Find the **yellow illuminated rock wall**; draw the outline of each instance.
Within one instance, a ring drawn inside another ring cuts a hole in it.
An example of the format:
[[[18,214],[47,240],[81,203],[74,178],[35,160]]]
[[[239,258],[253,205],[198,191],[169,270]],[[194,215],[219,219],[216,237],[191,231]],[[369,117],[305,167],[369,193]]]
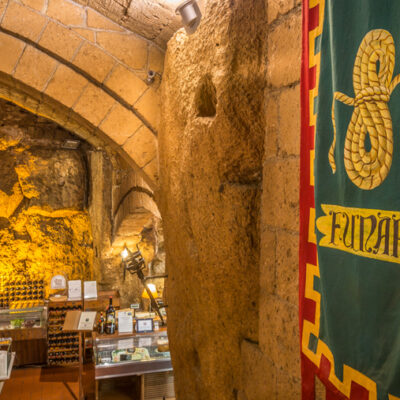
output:
[[[90,279],[93,274],[93,252],[91,226],[88,213],[85,208],[86,184],[86,172],[82,153],[78,151],[64,150],[56,143],[61,143],[62,135],[69,135],[67,131],[58,132],[58,140],[54,140],[54,134],[49,142],[54,148],[43,146],[43,136],[48,131],[53,132],[57,127],[48,122],[33,126],[22,119],[20,125],[29,125],[23,127],[13,124],[0,126],[0,283],[25,278],[32,280],[44,279],[46,288],[46,296],[50,293],[49,286],[51,278],[54,274],[64,274],[69,279]],[[40,146],[35,145],[38,136],[42,141]]]

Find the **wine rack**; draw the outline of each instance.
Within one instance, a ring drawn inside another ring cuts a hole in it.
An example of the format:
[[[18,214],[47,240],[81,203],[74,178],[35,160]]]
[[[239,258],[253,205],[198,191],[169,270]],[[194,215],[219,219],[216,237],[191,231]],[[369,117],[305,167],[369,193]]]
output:
[[[11,280],[5,280],[1,279],[0,290],[0,308],[20,309],[37,307],[38,306],[43,305],[45,292],[44,287],[44,281],[39,279],[23,278],[19,278]]]
[[[63,332],[63,327],[67,311],[82,310],[82,301],[51,302],[50,300],[48,308],[48,329],[47,342],[48,346],[47,355],[47,361],[49,366],[61,366],[75,364],[79,362],[79,334],[72,332]]]

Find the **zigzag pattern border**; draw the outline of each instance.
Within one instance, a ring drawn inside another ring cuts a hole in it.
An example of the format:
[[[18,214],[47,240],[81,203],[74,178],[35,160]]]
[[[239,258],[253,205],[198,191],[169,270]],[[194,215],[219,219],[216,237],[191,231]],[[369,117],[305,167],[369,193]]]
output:
[[[319,338],[320,328],[321,304],[321,294],[314,289],[314,279],[320,277],[319,266],[307,263],[306,267],[305,290],[304,297],[315,302],[315,322],[303,319],[303,323],[301,343],[302,352],[317,368],[321,367],[322,355],[330,362],[330,370],[328,378],[329,382],[341,392],[345,397],[350,398],[351,392],[351,387],[353,382],[357,383],[368,391],[368,400],[377,400],[377,386],[375,382],[365,375],[349,366],[345,364],[343,366],[343,382],[335,374],[335,361],[332,352],[326,344]],[[314,106],[318,93],[320,77],[320,72],[321,56],[320,51],[316,52],[315,44],[318,37],[322,34],[323,28],[326,0],[310,0],[308,6],[310,10],[318,6],[318,25],[312,30],[308,32],[309,53],[308,68],[315,68],[315,86],[309,90],[309,126],[315,129],[317,117]],[[315,223],[315,208],[311,207],[309,211],[309,219],[308,242],[316,244],[316,238],[314,229]],[[310,149],[309,159],[310,163],[310,185],[314,187],[314,163],[315,149]],[[318,341],[315,354],[309,347],[311,334],[318,339]],[[400,400],[400,398],[389,394],[388,400]]]

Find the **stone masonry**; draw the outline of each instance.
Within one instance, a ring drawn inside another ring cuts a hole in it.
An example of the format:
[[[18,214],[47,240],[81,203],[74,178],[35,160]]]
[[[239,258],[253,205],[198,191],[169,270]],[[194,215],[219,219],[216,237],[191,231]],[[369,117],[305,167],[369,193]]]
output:
[[[90,125],[97,135],[105,137],[145,178],[153,188],[158,176],[157,159],[157,132],[160,120],[158,84],[163,68],[163,50],[142,37],[119,26],[87,6],[82,6],[67,0],[25,0],[21,2],[0,0],[0,69],[2,80],[8,82],[8,90],[2,90],[2,97],[15,102],[34,112],[48,117],[65,126],[65,118],[61,118],[57,108],[64,107],[68,120],[80,118]],[[148,69],[158,73],[155,83],[149,86],[145,83]],[[21,96],[21,86],[26,86],[29,90],[24,89]],[[47,102],[52,105],[44,107],[40,105]],[[70,125],[68,129],[75,131]],[[33,90],[36,96],[30,94]]]

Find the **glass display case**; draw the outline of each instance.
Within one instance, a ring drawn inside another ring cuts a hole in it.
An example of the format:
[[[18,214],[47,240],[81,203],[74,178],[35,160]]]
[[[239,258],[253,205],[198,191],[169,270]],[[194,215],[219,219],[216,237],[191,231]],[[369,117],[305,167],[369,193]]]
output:
[[[111,377],[133,375],[140,375],[145,373],[156,372],[170,371],[172,368],[169,350],[167,332],[162,330],[161,331],[144,334],[128,334],[100,335],[96,333],[93,334],[93,344],[95,367],[95,373],[96,379],[102,379]]]
[[[43,306],[38,307],[15,309],[4,309],[0,310],[0,337],[12,337],[12,351],[16,354],[14,366],[18,366],[34,364],[41,364],[45,362],[46,358],[47,315],[47,307]]]
[[[0,310],[0,331],[5,330],[23,329],[30,328],[44,328],[46,325],[46,307],[43,306],[39,307],[19,309],[4,309]]]

